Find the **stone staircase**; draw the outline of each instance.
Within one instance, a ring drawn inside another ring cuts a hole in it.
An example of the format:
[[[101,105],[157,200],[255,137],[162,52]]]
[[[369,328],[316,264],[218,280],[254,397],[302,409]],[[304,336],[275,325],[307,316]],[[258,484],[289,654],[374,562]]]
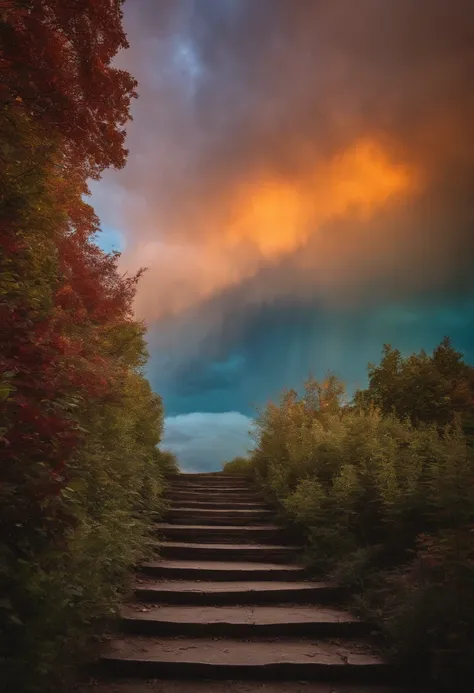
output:
[[[334,583],[309,581],[305,568],[297,562],[301,548],[290,544],[284,530],[272,522],[272,513],[246,479],[216,474],[176,475],[172,481],[170,493],[171,508],[165,522],[156,526],[160,558],[141,567],[137,575],[133,602],[123,608],[121,637],[109,643],[101,658],[102,671],[115,677],[165,679],[185,679],[330,681],[371,684],[391,680],[392,672],[370,643],[370,626],[337,606],[339,591]]]

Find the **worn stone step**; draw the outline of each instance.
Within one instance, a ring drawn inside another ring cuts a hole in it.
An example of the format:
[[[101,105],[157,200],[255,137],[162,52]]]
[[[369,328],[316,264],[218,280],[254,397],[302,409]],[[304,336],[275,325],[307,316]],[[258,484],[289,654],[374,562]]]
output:
[[[174,479],[169,482],[172,487],[180,486],[190,488],[204,488],[208,491],[214,491],[222,488],[227,489],[252,489],[256,486],[247,480],[230,480],[226,479],[204,480],[191,480],[184,477]]]
[[[434,691],[422,690],[418,687],[414,688],[386,685],[345,683],[337,682],[337,687],[331,682],[289,681],[263,681],[215,680],[171,680],[165,681],[157,679],[142,680],[123,677],[114,681],[112,689],[110,681],[106,680],[102,681],[95,680],[84,684],[74,689],[74,693],[432,693]]]
[[[263,604],[292,603],[333,603],[340,595],[340,588],[335,584],[328,582],[297,581],[293,582],[263,581],[256,582],[250,581],[227,582],[161,581],[156,581],[138,578],[134,588],[134,593],[137,600],[155,603],[209,605]]]
[[[123,606],[121,623],[124,630],[129,633],[156,635],[176,635],[190,637],[243,637],[247,638],[275,636],[280,637],[324,637],[355,638],[369,635],[373,629],[370,624],[345,611],[325,606],[298,605],[260,606],[249,605],[231,606],[146,606],[140,603]]]
[[[172,502],[181,501],[200,501],[207,502],[228,503],[230,508],[235,503],[247,502],[254,503],[264,503],[264,499],[261,493],[254,491],[244,491],[230,495],[229,494],[211,493],[208,491],[199,491],[184,489],[172,490],[171,488],[166,495],[167,499]]]
[[[234,482],[246,482],[252,479],[250,476],[237,475],[232,475],[220,473],[208,472],[210,473],[182,473],[172,474],[167,477],[171,480],[182,479],[192,482],[195,481],[199,483],[216,482],[224,481],[233,483]]]
[[[271,679],[324,680],[378,682],[391,678],[395,675],[380,656],[360,640],[327,640],[276,638],[254,640],[157,637],[132,635],[119,640],[112,640],[104,650],[101,660],[102,668],[119,675],[153,678],[187,678],[264,680]]]
[[[162,541],[157,548],[161,556],[168,559],[201,560],[226,561],[245,561],[270,563],[294,563],[298,556],[302,551],[302,547],[293,546],[254,544],[204,544]]]
[[[224,509],[202,509],[183,507],[171,508],[166,515],[166,519],[170,522],[179,522],[179,524],[234,525],[245,525],[254,524],[271,518],[272,514],[269,510],[263,509],[254,510],[244,509],[239,510],[237,509],[230,510]]]
[[[205,493],[210,496],[220,495],[221,494],[227,496],[237,495],[240,493],[258,493],[258,489],[256,487],[249,484],[244,485],[244,484],[232,486],[224,485],[209,485],[203,486],[192,483],[173,482],[170,487],[170,491],[180,491],[178,490],[200,493]]]
[[[232,483],[243,482],[247,483],[250,481],[250,477],[241,475],[233,475],[211,472],[209,473],[184,473],[172,474],[168,476],[169,481],[183,480],[189,482],[196,482],[201,484],[206,483],[218,483],[223,481]]]
[[[219,492],[237,493],[240,491],[256,491],[257,487],[252,483],[245,481],[234,482],[230,481],[224,481],[217,483],[210,483],[209,481],[193,482],[186,481],[185,479],[176,479],[170,482],[170,488],[186,488],[187,490],[200,491],[213,494]]]
[[[257,491],[251,488],[245,489],[233,488],[235,489],[216,489],[192,487],[188,486],[172,486],[167,496],[172,498],[175,493],[192,493],[195,497],[200,496],[202,500],[213,501],[228,501],[232,502],[236,500],[252,500],[257,501],[261,500],[261,494]]]
[[[230,501],[185,499],[181,500],[180,499],[171,501],[171,508],[174,509],[184,506],[190,508],[216,510],[225,510],[229,511],[234,510],[268,510],[270,509],[268,505],[262,501]]]
[[[272,580],[285,581],[292,581],[304,579],[307,575],[307,569],[299,565],[286,565],[271,563],[208,561],[164,560],[146,562],[140,568],[143,573],[158,578],[203,581],[237,581],[241,580],[258,581],[268,581]]]
[[[204,543],[255,543],[280,544],[285,537],[285,532],[280,526],[271,524],[246,526],[181,524],[155,523],[155,530],[159,535],[168,540]]]

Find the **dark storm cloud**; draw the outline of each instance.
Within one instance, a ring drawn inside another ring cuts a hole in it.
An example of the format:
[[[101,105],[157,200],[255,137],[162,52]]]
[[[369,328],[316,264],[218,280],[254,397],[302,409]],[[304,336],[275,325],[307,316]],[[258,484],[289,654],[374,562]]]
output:
[[[131,0],[124,6],[131,49],[120,60],[140,81],[140,95],[129,130],[130,159],[124,172],[108,174],[94,191],[96,206],[105,224],[118,229],[126,240],[124,267],[149,266],[136,305],[150,321],[151,381],[164,396],[170,412],[251,410],[251,405],[304,378],[310,368],[319,374],[332,367],[354,386],[362,383],[366,361],[377,359],[382,342],[389,341],[407,350],[433,346],[446,332],[471,356],[474,239],[474,3],[470,0]],[[259,181],[278,181],[277,199],[294,190],[305,214],[285,230],[292,243],[283,238],[275,251],[265,235],[254,243],[246,237],[229,246],[226,235],[243,182],[256,186]],[[376,183],[353,163],[348,151],[368,138],[385,156],[379,170],[389,178],[401,165],[409,183],[389,191],[388,202],[372,196],[369,215],[357,215],[357,205],[338,205],[337,198],[346,176],[369,190]]]
[[[178,329],[172,331],[174,360],[164,371],[152,356],[150,375],[152,384],[164,395],[169,415],[194,411],[223,413],[232,408],[251,416],[271,398],[277,398],[285,387],[300,387],[311,371],[318,378],[324,377],[328,370],[335,372],[345,381],[349,394],[366,384],[367,363],[380,361],[382,343],[391,343],[406,354],[424,348],[429,351],[437,345],[445,335],[450,335],[456,347],[463,352],[469,362],[474,363],[474,294],[469,297],[433,295],[426,298],[422,296],[402,301],[393,300],[369,309],[365,306],[355,310],[325,310],[310,301],[295,303],[279,301],[250,308],[244,304],[240,310],[228,313],[227,321],[233,324],[227,332],[209,324],[208,343],[188,337],[183,349],[183,333]],[[224,364],[239,360],[246,365],[240,378],[230,381],[222,367],[220,383],[215,379],[210,384],[208,373],[215,363]],[[161,352],[162,347],[158,335],[152,336],[152,341],[156,340],[152,354]],[[220,345],[218,350],[211,348],[211,343]],[[199,313],[193,317],[199,321]]]
[[[420,193],[411,197],[406,211],[401,204],[393,218],[372,218],[377,254],[365,248],[353,230],[361,222],[348,212],[339,225],[340,242],[332,243],[332,211],[322,221],[310,213],[309,252],[321,286],[326,268],[329,290],[348,274],[340,271],[340,256],[348,242],[359,285],[370,284],[378,259],[399,269],[413,253],[422,275],[439,274],[441,281],[458,275],[458,259],[472,253],[474,141],[474,92],[471,87],[474,74],[474,5],[471,0],[358,0],[172,0],[135,0],[126,4],[126,22],[132,49],[120,59],[140,80],[140,96],[129,131],[130,159],[125,171],[107,176],[107,185],[95,194],[103,220],[123,232],[128,240],[126,266],[149,265],[138,305],[141,312],[150,317],[181,308],[259,273],[266,259],[247,242],[232,250],[219,244],[231,217],[236,190],[244,182],[267,176],[291,183],[305,181],[317,163],[326,163],[365,137],[377,140],[393,164],[404,164],[422,179]],[[281,272],[281,280],[288,289],[297,274],[287,263]]]

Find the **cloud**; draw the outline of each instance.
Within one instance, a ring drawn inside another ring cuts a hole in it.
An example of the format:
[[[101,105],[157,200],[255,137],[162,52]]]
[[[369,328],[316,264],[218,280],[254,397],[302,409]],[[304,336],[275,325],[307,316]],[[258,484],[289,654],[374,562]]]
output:
[[[474,127],[472,27],[474,16],[473,0],[337,0],[134,0],[125,4],[125,17],[131,48],[120,56],[120,65],[138,77],[140,94],[128,132],[129,161],[124,171],[107,173],[93,188],[94,204],[106,227],[114,229],[123,240],[123,270],[150,267],[140,284],[136,310],[149,321],[150,381],[164,397],[169,415],[198,411],[208,414],[237,410],[247,413],[284,387],[298,384],[311,369],[319,376],[332,367],[353,385],[364,383],[366,361],[377,360],[384,340],[406,350],[430,348],[447,333],[473,359],[474,233]]]
[[[269,266],[278,277],[276,282],[260,282],[260,293],[271,298],[276,285],[289,293],[304,273],[305,291],[318,291],[328,303],[360,300],[387,268],[391,276],[403,271],[407,260],[418,264],[417,278],[442,286],[459,278],[460,256],[473,255],[471,190],[474,170],[474,132],[471,126],[474,100],[470,82],[474,67],[469,27],[474,19],[472,0],[418,0],[371,0],[327,2],[296,0],[199,0],[154,1],[138,0],[126,4],[126,26],[132,48],[119,60],[139,78],[140,94],[129,130],[130,157],[125,171],[108,175],[97,198],[102,218],[127,238],[123,261],[124,268],[150,267],[138,294],[137,311],[151,320],[180,311],[267,272]]]
[[[353,223],[370,220],[380,208],[413,192],[418,183],[416,173],[404,165],[392,163],[379,143],[371,140],[361,140],[328,161],[321,161],[297,179],[286,179],[271,172],[254,173],[212,202],[189,222],[195,233],[200,226],[205,227],[197,240],[192,237],[185,243],[179,241],[179,231],[177,227],[178,242],[147,241],[136,245],[126,255],[123,261],[136,267],[150,265],[150,272],[145,279],[138,297],[137,311],[149,318],[161,317],[163,313],[180,311],[227,288],[257,275],[265,265],[277,266],[280,259],[293,255],[293,265],[300,266],[304,257],[303,267],[313,270],[329,260],[333,275],[337,268],[332,250],[337,251],[330,236],[325,237],[327,224],[350,217]],[[316,251],[308,255],[307,250],[311,243]]]
[[[450,335],[456,347],[464,353],[468,362],[474,363],[474,294],[463,296],[460,292],[457,296],[431,295],[380,301],[378,294],[373,295],[371,306],[327,308],[310,298],[303,302],[300,298],[286,297],[277,301],[248,304],[232,293],[225,310],[216,298],[214,306],[205,305],[189,314],[180,322],[177,318],[166,325],[158,324],[149,336],[151,356],[148,373],[152,384],[163,396],[168,414],[194,411],[225,412],[232,408],[251,416],[271,398],[277,398],[285,387],[300,387],[310,371],[318,378],[323,378],[328,369],[334,371],[346,382],[349,392],[367,384],[367,362],[379,362],[383,342],[391,343],[406,354],[422,348],[430,351],[446,335]],[[218,306],[223,310],[221,316],[216,315]]]
[[[193,413],[168,417],[165,420],[165,430],[162,445],[163,449],[170,450],[176,454],[182,471],[189,472],[199,472],[216,471],[222,468],[223,463],[241,455],[246,455],[252,444],[249,434],[252,419],[237,412],[211,413],[192,412]]]

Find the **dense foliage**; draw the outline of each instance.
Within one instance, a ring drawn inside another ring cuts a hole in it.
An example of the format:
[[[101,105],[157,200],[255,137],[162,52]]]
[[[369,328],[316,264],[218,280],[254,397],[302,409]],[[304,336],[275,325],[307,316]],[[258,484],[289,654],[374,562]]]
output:
[[[472,678],[474,614],[474,452],[466,437],[466,424],[472,415],[472,371],[446,340],[429,357],[423,354],[402,360],[399,353],[386,346],[380,367],[370,366],[370,384],[367,392],[357,394],[352,405],[345,404],[343,385],[332,375],[322,384],[310,378],[301,397],[294,391],[285,392],[278,404],[270,403],[256,421],[256,445],[250,460],[257,480],[287,519],[292,521],[307,537],[308,557],[318,574],[331,574],[352,589],[359,609],[382,626],[394,656],[411,668],[420,667],[439,682],[457,688]],[[428,389],[423,378],[435,385]]]
[[[463,361],[462,355],[452,347],[449,339],[445,338],[430,355],[423,351],[404,358],[400,351],[384,344],[382,362],[377,366],[369,363],[369,385],[367,389],[357,392],[354,399],[356,405],[375,404],[383,413],[393,413],[399,418],[408,419],[415,425],[425,422],[437,425],[439,430],[458,419],[470,442],[474,442],[474,368]]]
[[[130,117],[129,109],[130,101],[136,94],[136,82],[127,72],[112,66],[111,62],[119,49],[129,47],[122,25],[122,0],[3,0],[0,5],[0,96],[2,104],[8,108],[20,105],[46,137],[44,144],[48,150],[48,141],[52,133],[61,137],[60,163],[66,162],[80,168],[83,177],[98,177],[103,169],[109,166],[122,167],[126,158],[124,126]]]
[[[1,675],[2,690],[42,689],[76,657],[87,638],[114,612],[131,566],[146,549],[151,513],[162,510],[163,476],[175,467],[172,458],[156,449],[161,437],[163,418],[161,399],[152,393],[142,371],[146,358],[144,327],[133,318],[132,304],[139,275],[127,278],[118,272],[118,254],[105,254],[94,241],[100,223],[85,199],[88,177],[98,177],[106,165],[121,167],[125,162],[124,129],[136,83],[128,74],[109,65],[118,48],[126,46],[118,0],[13,0],[0,4],[0,349],[0,581]]]
[[[229,461],[224,463],[223,469],[224,473],[229,474],[233,474],[241,476],[251,476],[253,471],[253,467],[252,460],[245,457],[239,456]]]

